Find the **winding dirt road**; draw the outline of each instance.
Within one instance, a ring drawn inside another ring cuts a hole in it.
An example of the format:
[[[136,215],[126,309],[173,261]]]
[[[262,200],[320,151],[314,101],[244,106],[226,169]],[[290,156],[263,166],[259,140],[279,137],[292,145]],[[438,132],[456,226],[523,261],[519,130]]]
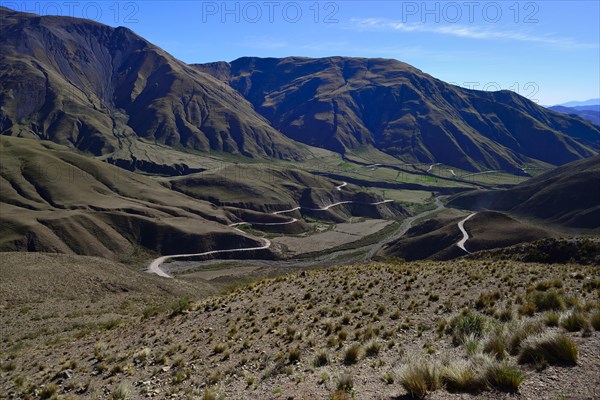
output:
[[[430,172],[435,166],[440,165],[442,164],[440,163],[437,163],[430,165],[428,169],[427,168],[427,172]]]
[[[343,183],[337,186],[336,187],[337,190],[340,191],[341,191],[343,187],[347,186],[348,183],[347,182],[343,182]]]
[[[471,252],[466,249],[465,246],[466,241],[470,238],[467,232],[464,227],[464,223],[478,213],[472,213],[462,220],[458,222],[458,227],[462,233],[463,235],[462,239],[458,242],[457,241],[457,246],[467,253],[471,254]]]
[[[170,259],[181,258],[195,257],[213,255],[225,253],[262,250],[270,248],[272,242],[265,238],[259,238],[265,245],[257,247],[222,250],[216,250],[200,253],[181,254],[164,256],[159,257],[152,261],[148,269],[148,273],[153,273],[159,276],[167,278],[173,278],[164,271],[161,267],[164,262]],[[271,213],[274,215],[282,214],[304,209],[314,211],[324,211],[336,206],[353,203],[358,204],[370,205],[375,206],[392,202],[395,200],[383,200],[383,201],[371,203],[364,203],[352,201],[344,201],[331,204],[322,208],[312,208],[299,206],[291,209],[278,211]],[[282,222],[262,223],[240,222],[227,225],[245,236],[249,236],[245,232],[237,228],[242,225],[282,225],[295,223],[299,220],[291,217],[289,221]],[[336,187],[338,190],[347,185],[347,181]]]
[[[153,273],[159,276],[167,278],[173,278],[162,269],[161,270],[161,265],[168,259],[180,258],[195,257],[211,255],[234,252],[253,251],[267,249],[271,246],[271,241],[265,238],[258,238],[264,242],[264,245],[256,247],[235,249],[221,250],[217,250],[200,253],[186,254],[163,256],[153,260],[148,269],[148,273]],[[233,228],[236,230],[245,235],[245,233],[237,228]]]
[[[461,176],[461,178],[473,176],[487,174],[499,172],[503,172],[499,170],[489,170],[487,171],[479,172],[466,174]]]

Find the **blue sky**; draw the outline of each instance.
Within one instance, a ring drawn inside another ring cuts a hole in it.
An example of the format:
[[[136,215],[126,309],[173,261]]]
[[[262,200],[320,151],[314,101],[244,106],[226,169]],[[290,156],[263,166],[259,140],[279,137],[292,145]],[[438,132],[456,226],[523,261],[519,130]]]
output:
[[[600,1],[457,1],[453,2],[393,1],[162,1],[151,1],[106,1],[102,2],[68,1],[62,2],[0,1],[5,6],[45,14],[57,14],[91,18],[115,26],[126,26],[186,62],[197,63],[221,60],[230,61],[242,56],[282,57],[292,55],[318,57],[335,55],[394,58],[408,63],[442,80],[477,89],[511,89],[543,105],[600,97]]]

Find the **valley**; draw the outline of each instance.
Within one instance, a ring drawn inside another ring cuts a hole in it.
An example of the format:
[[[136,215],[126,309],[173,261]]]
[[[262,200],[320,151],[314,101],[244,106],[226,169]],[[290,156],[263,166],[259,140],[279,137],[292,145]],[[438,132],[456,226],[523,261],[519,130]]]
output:
[[[242,57],[229,62],[187,63],[130,29],[87,19],[27,13],[0,7],[0,399],[334,399],[596,398],[600,365],[600,130],[594,110],[544,107],[510,90],[474,91],[441,80],[403,61],[374,57]]]

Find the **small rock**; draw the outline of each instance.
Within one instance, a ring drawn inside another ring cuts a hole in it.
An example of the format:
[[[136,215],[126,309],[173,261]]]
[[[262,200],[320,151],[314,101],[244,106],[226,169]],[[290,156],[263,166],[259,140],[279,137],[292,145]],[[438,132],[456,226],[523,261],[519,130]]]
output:
[[[62,381],[70,379],[73,375],[73,370],[69,369],[68,369],[61,371],[55,375],[52,379],[54,381]]]

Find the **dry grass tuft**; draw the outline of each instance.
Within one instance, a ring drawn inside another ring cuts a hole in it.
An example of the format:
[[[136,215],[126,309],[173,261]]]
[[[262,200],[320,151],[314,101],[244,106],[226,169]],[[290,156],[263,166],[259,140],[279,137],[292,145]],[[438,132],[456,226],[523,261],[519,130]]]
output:
[[[358,360],[362,351],[362,347],[358,344],[355,343],[346,349],[344,353],[344,364],[346,365],[350,365],[355,364]]]
[[[486,363],[484,371],[484,375],[487,382],[494,388],[501,391],[505,391],[513,393],[518,391],[519,387],[526,377],[524,372],[510,362],[504,361],[499,362],[495,360]]]
[[[318,351],[315,357],[313,364],[316,367],[321,367],[329,364],[330,360],[329,355],[326,350],[322,350]]]
[[[456,344],[464,343],[467,338],[471,337],[480,338],[482,337],[487,326],[487,318],[480,314],[466,309],[462,314],[453,319],[450,324],[453,330],[453,342]]]
[[[508,328],[510,332],[509,345],[509,350],[510,354],[514,355],[518,354],[522,343],[527,337],[541,333],[545,330],[544,324],[540,320],[536,319],[525,319],[510,325]]]
[[[578,349],[575,343],[567,336],[563,333],[546,333],[535,336],[525,339],[521,345],[521,350],[518,356],[519,363],[534,363],[547,362],[551,364],[562,364],[573,365],[577,363],[578,355]]]
[[[570,332],[585,331],[583,330],[589,329],[590,324],[585,313],[576,310],[572,310],[565,315],[560,319],[560,326],[566,330]]]
[[[462,359],[452,361],[447,365],[442,366],[440,375],[441,377],[441,381],[449,392],[478,392],[486,388],[487,384],[484,376],[479,373],[476,367],[472,362]]]
[[[407,363],[403,368],[400,374],[399,381],[406,391],[412,396],[418,398],[424,398],[427,394],[440,388],[441,386],[441,381],[440,368],[437,363],[418,358],[414,358]]]
[[[591,326],[597,331],[600,331],[600,311],[597,311],[593,313],[590,318],[590,322]]]

